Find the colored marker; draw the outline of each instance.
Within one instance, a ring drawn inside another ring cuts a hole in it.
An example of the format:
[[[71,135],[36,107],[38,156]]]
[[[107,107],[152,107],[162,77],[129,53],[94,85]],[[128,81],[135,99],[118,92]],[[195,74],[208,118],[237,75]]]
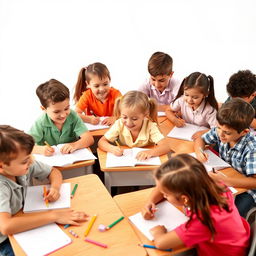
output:
[[[70,225],[71,224],[66,224],[65,226],[64,224],[64,229],[68,228]]]
[[[107,230],[111,228],[119,222],[124,219],[124,216],[121,217],[106,227]]]
[[[101,247],[105,248],[109,247],[107,245],[93,240],[88,238],[85,238],[84,242],[85,241],[86,241],[90,243],[94,244]]]
[[[73,198],[75,193],[78,186],[78,184],[75,184],[74,188],[73,189],[71,194],[71,198]]]
[[[137,244],[140,246],[145,248],[156,249],[164,251],[172,251],[172,249],[160,249],[155,246],[151,245],[143,244]]]
[[[89,232],[91,229],[96,219],[97,215],[96,215],[92,216],[92,217],[90,221],[86,230],[85,231],[84,236],[86,236],[90,233]]]
[[[72,230],[68,230],[68,232],[74,236],[74,237],[79,238],[78,234],[77,234]]]
[[[48,199],[45,199],[47,195],[47,190],[46,186],[43,186],[43,190],[44,200],[47,207],[49,207],[49,204]]]

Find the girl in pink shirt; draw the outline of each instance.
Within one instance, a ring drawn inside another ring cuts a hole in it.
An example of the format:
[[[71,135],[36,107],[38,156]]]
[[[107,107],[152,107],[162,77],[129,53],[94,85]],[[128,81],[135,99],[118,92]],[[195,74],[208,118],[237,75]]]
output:
[[[189,220],[172,231],[168,232],[164,226],[157,226],[149,230],[153,236],[156,247],[163,249],[175,248],[180,246],[195,247],[199,256],[212,256],[216,255],[235,256],[245,256],[249,245],[250,231],[249,224],[240,215],[234,203],[233,197],[229,189],[222,184],[217,184],[211,179],[202,163],[193,157],[187,154],[181,154],[172,158],[161,166],[155,171],[156,187],[142,212],[145,219],[152,219],[156,210],[156,204],[164,198],[177,207],[184,207],[184,212],[189,218]]]
[[[214,82],[212,77],[199,72],[194,72],[184,79],[181,85],[177,95],[173,102],[171,103],[170,107],[166,110],[166,114],[168,118],[175,126],[180,127],[184,126],[186,122],[187,123],[194,124],[199,126],[203,126],[209,128],[216,126],[216,115],[218,108],[218,104],[215,98],[214,91]],[[204,129],[206,130],[195,133],[192,137],[193,140],[205,133],[209,129]]]

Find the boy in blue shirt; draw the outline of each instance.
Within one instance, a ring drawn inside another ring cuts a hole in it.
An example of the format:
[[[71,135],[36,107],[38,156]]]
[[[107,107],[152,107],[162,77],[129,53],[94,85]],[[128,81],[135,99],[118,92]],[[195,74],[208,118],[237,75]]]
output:
[[[195,151],[198,159],[203,162],[207,161],[207,155],[201,151],[204,150],[206,144],[210,145],[215,144],[218,148],[220,157],[231,165],[235,169],[244,175],[244,177],[239,179],[230,177],[226,177],[217,172],[215,173],[209,173],[214,180],[219,181],[223,181],[228,186],[243,188],[247,189],[247,191],[241,194],[236,196],[235,202],[241,216],[245,217],[247,212],[256,204],[256,139],[254,135],[250,133],[249,127],[255,115],[255,112],[253,108],[250,104],[239,98],[235,98],[223,104],[217,113],[217,119],[218,123],[217,127],[213,128],[201,137],[195,140]]]
[[[66,144],[61,149],[61,153],[71,153],[78,149],[84,148],[88,147],[94,143],[94,139],[81,119],[74,110],[70,110],[70,96],[69,89],[64,84],[54,79],[52,79],[40,85],[39,85],[36,91],[38,97],[42,105],[41,108],[45,113],[40,117],[39,117],[31,128],[29,132],[33,137],[36,144],[33,150],[33,153],[46,155],[47,156],[53,155],[54,151],[52,147],[45,145],[47,143],[50,145]]]

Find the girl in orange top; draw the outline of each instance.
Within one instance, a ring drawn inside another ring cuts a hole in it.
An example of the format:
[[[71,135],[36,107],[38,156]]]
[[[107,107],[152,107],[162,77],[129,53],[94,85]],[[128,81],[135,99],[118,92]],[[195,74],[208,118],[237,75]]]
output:
[[[121,94],[119,90],[110,87],[110,82],[111,80],[109,71],[105,65],[98,62],[91,64],[87,67],[81,69],[78,76],[78,80],[75,87],[74,99],[76,103],[76,111],[85,123],[98,124],[101,116],[107,116],[102,122],[102,124],[109,125],[113,124],[115,120],[113,116],[113,112],[115,101]]]

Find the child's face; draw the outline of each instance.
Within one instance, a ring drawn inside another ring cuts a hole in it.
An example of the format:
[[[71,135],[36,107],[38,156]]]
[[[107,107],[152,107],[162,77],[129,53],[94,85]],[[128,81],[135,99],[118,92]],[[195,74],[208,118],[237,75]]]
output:
[[[205,96],[204,95],[199,89],[193,88],[189,88],[191,89],[185,89],[184,92],[184,99],[185,101],[188,105],[190,107],[194,110],[198,108],[200,105]]]
[[[42,107],[43,109],[56,126],[62,126],[65,122],[67,117],[70,113],[70,104],[69,99],[65,99],[64,101],[55,103],[49,103],[49,105],[46,109]]]
[[[104,101],[107,99],[110,89],[110,81],[108,77],[101,79],[96,75],[90,75],[90,81],[87,85],[92,91],[92,92],[98,100],[103,101]]]
[[[31,154],[28,154],[24,151],[20,151],[15,159],[11,161],[9,165],[7,165],[3,163],[1,165],[0,171],[4,176],[9,177],[20,176],[24,175],[28,172],[29,166],[30,166],[32,162],[32,158]]]
[[[247,129],[246,129],[239,133],[236,130],[225,125],[220,125],[218,122],[217,128],[217,132],[220,139],[222,143],[229,143],[234,144],[238,142],[238,140],[248,132]]]
[[[166,88],[168,85],[168,83],[173,74],[172,72],[171,75],[165,75],[151,76],[150,79],[151,82],[154,87],[161,92],[163,92]]]
[[[133,132],[140,131],[143,124],[144,118],[145,118],[145,114],[141,113],[138,109],[134,108],[130,108],[123,106],[121,106],[121,116],[123,124],[126,126],[129,131]]]

